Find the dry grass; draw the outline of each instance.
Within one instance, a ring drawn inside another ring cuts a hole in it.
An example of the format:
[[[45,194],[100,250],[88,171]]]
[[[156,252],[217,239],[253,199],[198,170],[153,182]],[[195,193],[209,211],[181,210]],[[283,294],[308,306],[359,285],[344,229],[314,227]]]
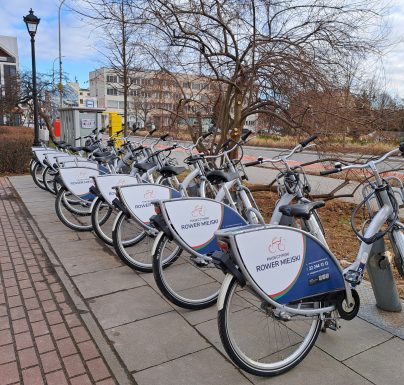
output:
[[[399,141],[389,140],[391,141],[375,141],[364,138],[361,140],[354,140],[348,136],[344,139],[341,137],[324,137],[320,134],[316,142],[317,146],[314,150],[318,151],[339,154],[351,153],[376,155],[379,154],[383,154],[389,151],[395,146],[399,144]],[[277,148],[282,148],[289,149],[299,142],[307,137],[308,135],[297,136],[289,135],[257,135],[248,141],[248,145],[260,147]],[[191,140],[191,136],[186,131],[180,131],[178,132],[171,132],[172,137],[177,140]],[[146,135],[147,131],[138,131],[138,135]],[[158,134],[161,135],[160,131]]]
[[[16,127],[0,126],[0,174],[20,174],[28,172],[29,163],[31,158],[31,148],[34,136],[33,134],[33,130],[25,127]]]

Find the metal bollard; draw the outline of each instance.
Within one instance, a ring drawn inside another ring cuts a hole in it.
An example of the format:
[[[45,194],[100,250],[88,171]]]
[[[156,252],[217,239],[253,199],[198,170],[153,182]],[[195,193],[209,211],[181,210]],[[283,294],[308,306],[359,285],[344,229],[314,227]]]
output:
[[[369,277],[375,297],[377,307],[383,310],[393,312],[399,312],[402,310],[402,306],[393,275],[391,265],[386,253],[384,239],[382,238],[375,242],[372,247],[370,255],[368,260],[367,269]]]

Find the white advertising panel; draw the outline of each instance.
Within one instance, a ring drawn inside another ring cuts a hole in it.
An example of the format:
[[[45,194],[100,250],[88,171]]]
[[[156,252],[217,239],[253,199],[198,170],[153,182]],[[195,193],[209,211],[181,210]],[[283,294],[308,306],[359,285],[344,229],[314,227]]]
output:
[[[148,224],[151,216],[155,215],[154,207],[150,202],[157,200],[171,199],[171,189],[167,187],[158,185],[146,184],[144,185],[140,184],[135,186],[121,187],[119,190],[120,197],[127,208],[133,216],[143,223]]]
[[[80,167],[74,168],[60,168],[59,172],[62,179],[63,183],[70,192],[76,196],[80,197],[89,193],[89,188],[93,185],[93,181],[92,177],[97,176],[99,172],[95,169]]]
[[[60,163],[60,167],[64,168],[69,167],[67,168],[78,167],[83,167],[87,168],[98,169],[99,167],[100,166],[96,163],[86,160],[85,161],[79,160],[69,160],[69,159],[66,161],[61,161]]]
[[[246,268],[257,285],[268,295],[273,298],[280,296],[287,292],[293,285],[299,276],[304,262],[305,246],[304,235],[300,232],[277,228],[238,234],[235,238],[240,255]]]
[[[175,230],[182,239],[191,247],[196,250],[201,248],[210,242],[214,237],[214,232],[220,228],[223,216],[222,205],[218,202],[202,199],[190,199],[188,200],[178,200],[165,202],[165,209]]]
[[[95,182],[96,186],[102,195],[106,202],[112,205],[112,201],[116,198],[116,190],[112,187],[120,187],[128,185],[137,183],[137,178],[133,176],[128,175],[124,175],[107,175],[99,176],[95,178]]]

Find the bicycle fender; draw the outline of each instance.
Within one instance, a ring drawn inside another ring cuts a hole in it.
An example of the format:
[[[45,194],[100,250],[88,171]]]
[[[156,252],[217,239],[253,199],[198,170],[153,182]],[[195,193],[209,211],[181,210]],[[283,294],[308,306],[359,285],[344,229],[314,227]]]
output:
[[[164,235],[164,232],[160,231],[156,237],[154,242],[153,244],[152,251],[152,255],[154,255],[156,251],[157,245],[160,240]]]
[[[233,275],[227,273],[222,283],[217,302],[217,307],[218,311],[221,311],[222,310],[224,305],[224,301],[226,297],[226,295],[229,289],[229,287],[233,278]]]

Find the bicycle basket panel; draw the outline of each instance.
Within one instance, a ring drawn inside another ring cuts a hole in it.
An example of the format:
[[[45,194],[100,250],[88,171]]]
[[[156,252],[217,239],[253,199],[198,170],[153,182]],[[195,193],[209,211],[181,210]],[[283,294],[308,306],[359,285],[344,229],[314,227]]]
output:
[[[112,201],[116,198],[116,190],[112,187],[120,187],[136,183],[137,181],[136,177],[129,175],[124,175],[105,175],[99,176],[95,178],[95,182],[96,186],[102,195],[106,202],[112,205]]]
[[[83,167],[75,167],[73,168],[60,168],[59,171],[61,177],[64,185],[71,193],[78,197],[83,199],[88,200],[94,197],[93,195],[88,192],[93,183],[92,177],[99,175],[99,171],[95,169]]]
[[[54,150],[46,149],[48,150],[35,151],[36,157],[39,163],[41,163],[42,166],[45,166],[43,162],[44,162],[45,158],[46,155],[50,153],[56,153],[60,155],[62,155],[63,154],[59,152]]]
[[[140,184],[136,185],[119,187],[119,196],[128,210],[134,218],[147,225],[150,223],[150,217],[155,215],[154,207],[151,202],[154,201],[175,198],[179,197],[181,195],[175,189],[165,186],[153,184]]]
[[[209,199],[193,198],[163,202],[164,208],[170,220],[170,225],[178,235],[184,243],[194,250],[202,254],[206,254],[214,251],[219,250],[215,237],[215,230],[239,226],[246,225],[245,220],[233,209],[219,202]]]
[[[241,261],[250,277],[265,294],[282,304],[293,302],[305,298],[332,291],[344,290],[344,282],[338,263],[320,243],[302,231],[283,227],[273,227],[250,232],[237,234],[235,238]]]

